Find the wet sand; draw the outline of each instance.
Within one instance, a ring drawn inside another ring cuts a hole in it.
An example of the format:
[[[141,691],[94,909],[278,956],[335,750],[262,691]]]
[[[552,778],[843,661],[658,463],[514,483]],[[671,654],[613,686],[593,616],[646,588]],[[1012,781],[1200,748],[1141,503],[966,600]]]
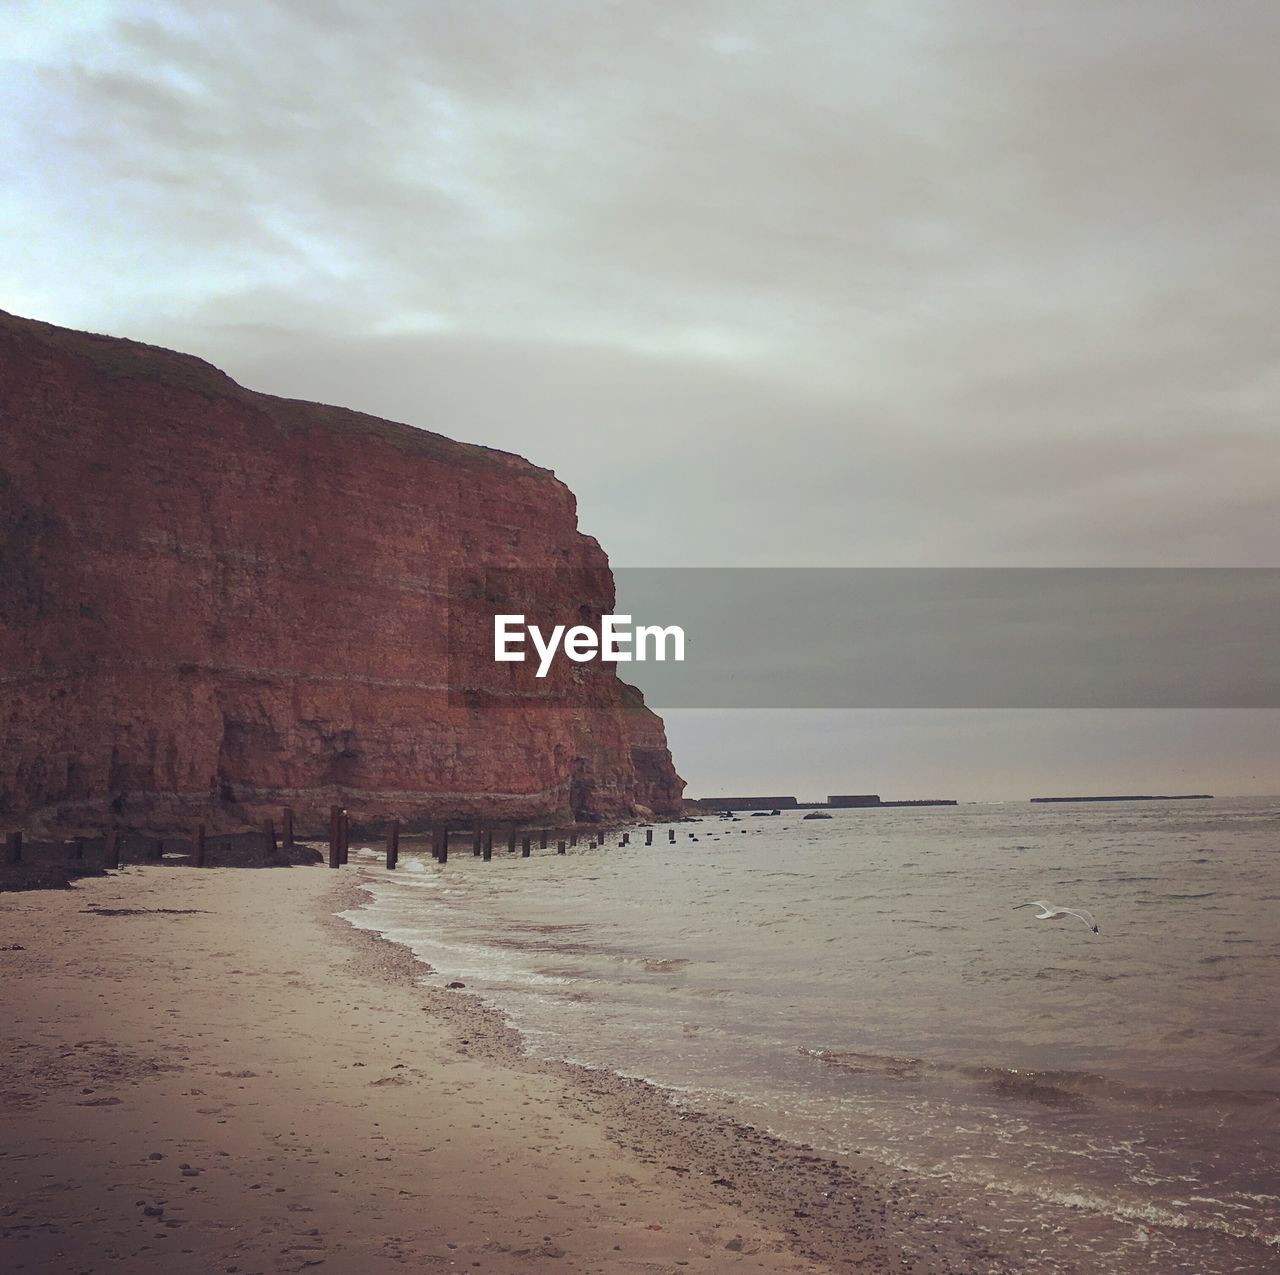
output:
[[[525,1058],[513,1033],[465,992],[430,986],[433,976],[406,951],[333,916],[363,899],[355,869],[196,870],[156,864],[81,882],[72,890],[9,895],[0,900],[0,1011],[6,1023],[0,1102],[5,1121],[0,1266],[16,1272],[295,1271],[473,1270],[483,1272],[793,1272],[999,1269],[980,1255],[902,1251],[920,1201],[862,1179],[858,1169],[678,1109],[645,1084]]]

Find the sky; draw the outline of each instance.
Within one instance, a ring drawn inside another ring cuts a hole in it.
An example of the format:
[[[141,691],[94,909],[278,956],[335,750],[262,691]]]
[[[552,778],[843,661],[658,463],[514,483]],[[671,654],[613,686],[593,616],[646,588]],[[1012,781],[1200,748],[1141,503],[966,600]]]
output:
[[[515,452],[554,470],[578,495],[581,525],[623,566],[1280,566],[1277,310],[1280,122],[1280,8],[1269,0],[1219,6],[1181,0],[870,0],[842,3],[422,0],[183,3],[5,0],[0,5],[0,308],[57,323],[133,337],[205,356],[251,388],[350,406]],[[1081,785],[1280,792],[1280,722],[1276,713],[888,713],[668,712],[673,752],[693,795],[762,789],[1011,798]]]

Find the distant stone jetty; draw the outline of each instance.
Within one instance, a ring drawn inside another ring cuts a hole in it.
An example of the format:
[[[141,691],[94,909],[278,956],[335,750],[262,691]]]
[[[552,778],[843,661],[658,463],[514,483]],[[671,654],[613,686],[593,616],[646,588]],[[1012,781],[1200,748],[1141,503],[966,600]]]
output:
[[[1203,800],[1213,799],[1213,795],[1204,793],[1155,795],[1115,795],[1034,797],[1029,800],[1033,803],[1065,803],[1110,802],[1161,801]]]
[[[802,802],[793,796],[739,797],[686,799],[686,808],[700,811],[767,812],[793,810],[874,809],[916,807],[943,807],[959,805],[958,800],[935,798],[923,799],[883,800],[876,794],[828,795],[826,802]],[[1033,797],[1028,800],[1033,803],[1072,803],[1213,800],[1213,794],[1201,793],[1158,795],[1110,795]]]
[[[858,794],[854,795],[830,795],[826,802],[801,802],[793,796],[737,797],[689,799],[685,805],[704,811],[762,811],[885,808],[927,806],[954,806],[959,803],[954,799],[920,799],[884,801],[876,794]]]
[[[699,806],[704,809],[743,811],[794,809],[799,808],[799,804],[795,796],[765,796],[763,797],[739,797],[707,798],[686,803]]]

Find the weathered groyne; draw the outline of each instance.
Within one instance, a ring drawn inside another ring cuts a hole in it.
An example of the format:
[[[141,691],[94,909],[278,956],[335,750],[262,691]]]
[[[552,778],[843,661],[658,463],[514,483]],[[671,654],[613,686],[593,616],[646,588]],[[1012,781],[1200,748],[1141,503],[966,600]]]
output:
[[[450,612],[484,593],[489,567],[524,571],[538,608],[590,618],[613,608],[613,583],[601,546],[578,531],[574,496],[552,473],[516,456],[351,411],[253,393],[198,358],[118,339],[75,332],[0,314],[0,822],[54,830],[119,825],[159,831],[256,823],[287,804],[304,827],[325,828],[331,804],[423,825],[439,820],[604,819],[678,810],[683,784],[671,763],[661,720],[605,665],[580,670],[549,705],[526,685],[478,695],[451,680]]]

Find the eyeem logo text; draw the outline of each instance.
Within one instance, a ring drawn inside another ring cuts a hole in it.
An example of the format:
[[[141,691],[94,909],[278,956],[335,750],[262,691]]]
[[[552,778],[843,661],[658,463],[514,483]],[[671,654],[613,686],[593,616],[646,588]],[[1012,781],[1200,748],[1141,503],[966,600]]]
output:
[[[582,663],[598,658],[604,662],[624,662],[668,659],[668,643],[673,661],[684,661],[685,634],[680,626],[631,626],[631,615],[602,615],[599,633],[587,625],[555,625],[547,635],[536,625],[527,625],[523,614],[499,614],[494,617],[494,659],[498,662],[525,662],[524,642],[529,638],[539,658],[537,677],[545,677],[560,647],[571,660]],[[653,654],[648,653],[651,643]]]

